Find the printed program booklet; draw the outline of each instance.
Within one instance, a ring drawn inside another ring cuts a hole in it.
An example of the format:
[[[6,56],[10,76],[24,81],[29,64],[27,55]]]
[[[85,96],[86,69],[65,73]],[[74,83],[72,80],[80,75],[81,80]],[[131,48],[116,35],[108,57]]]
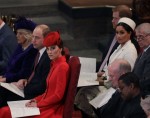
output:
[[[12,83],[2,83],[1,81],[0,85],[10,91],[24,98],[24,91],[21,89],[20,89]]]
[[[12,118],[25,117],[27,116],[40,115],[40,112],[39,108],[35,107],[26,107],[25,104],[31,100],[21,100],[19,101],[11,101],[7,102],[10,109]]]
[[[87,86],[99,85],[99,83],[100,82],[96,81],[97,77],[96,68],[96,58],[89,58],[83,57],[79,57],[81,65],[80,73],[78,83],[77,87],[78,85],[78,87]]]

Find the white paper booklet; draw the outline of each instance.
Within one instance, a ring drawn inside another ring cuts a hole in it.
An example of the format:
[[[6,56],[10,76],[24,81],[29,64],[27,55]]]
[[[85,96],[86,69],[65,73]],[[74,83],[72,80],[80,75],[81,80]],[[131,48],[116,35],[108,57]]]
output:
[[[81,65],[80,73],[78,83],[77,87],[78,85],[78,87],[85,86],[99,85],[99,82],[94,80],[98,79],[97,78],[96,67],[96,58],[91,58],[79,57]]]
[[[96,71],[96,58],[89,58],[83,57],[79,57],[80,63],[81,63],[81,67],[80,71],[82,72],[86,72],[95,73]]]
[[[7,102],[11,112],[12,118],[24,117],[27,116],[40,115],[40,113],[39,108],[35,107],[26,107],[25,104],[30,100],[23,100],[19,101],[11,101]]]
[[[0,83],[1,86],[16,94],[22,97],[24,97],[24,91],[18,88],[18,87],[11,83]]]
[[[99,85],[99,83],[100,82],[96,81],[97,75],[97,73],[91,73],[81,72],[79,76],[78,85],[77,84],[78,87],[85,86]]]
[[[103,92],[98,94],[98,96],[94,98],[94,99],[89,102],[92,106],[96,108],[96,109],[101,107],[107,103],[111,97],[112,95],[116,90],[113,88],[109,88],[109,89]]]

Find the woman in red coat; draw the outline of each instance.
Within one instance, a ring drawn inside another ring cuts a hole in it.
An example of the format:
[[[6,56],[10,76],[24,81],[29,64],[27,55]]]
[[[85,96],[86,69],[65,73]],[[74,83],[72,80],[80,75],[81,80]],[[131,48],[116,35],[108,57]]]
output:
[[[63,101],[64,95],[66,88],[68,82],[69,68],[68,64],[67,64],[65,56],[63,56],[63,47],[61,39],[60,41],[60,36],[58,32],[50,32],[46,37],[43,43],[47,48],[47,52],[50,59],[52,60],[51,65],[52,65],[48,76],[47,79],[47,87],[44,93],[41,95],[31,100],[27,103],[26,104],[27,107],[38,107],[40,110],[40,115],[30,117],[33,118],[63,118],[63,113],[64,105]],[[10,110],[9,107],[4,107],[0,109],[0,118],[11,118]]]

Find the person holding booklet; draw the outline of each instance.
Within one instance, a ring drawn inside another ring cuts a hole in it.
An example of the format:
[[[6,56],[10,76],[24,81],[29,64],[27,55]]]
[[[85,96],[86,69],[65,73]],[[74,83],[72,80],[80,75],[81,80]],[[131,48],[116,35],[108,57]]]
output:
[[[108,66],[108,72],[110,83],[111,81],[111,86],[114,88],[118,88],[118,80],[121,75],[127,72],[131,72],[131,67],[130,65],[126,60],[122,59],[116,59],[116,61],[115,59],[113,63]],[[92,106],[89,102],[89,101],[93,99],[86,99],[86,95],[85,97],[84,95],[84,91],[82,91],[83,94],[79,93],[76,93],[81,95],[84,97],[80,97],[76,98],[78,97],[75,98],[75,102],[74,102],[77,107],[83,111],[85,117],[93,116],[93,118],[97,117]],[[93,95],[94,99],[95,97],[101,95],[101,93],[98,94],[94,96],[94,94],[92,93],[91,92],[90,88],[87,94],[91,94]],[[96,103],[97,105],[102,101],[98,101],[98,103]],[[84,103],[83,100],[86,100]],[[86,91],[87,93],[87,88]]]
[[[97,109],[97,113],[100,118],[146,118],[146,113],[145,115],[144,111],[140,105],[141,96],[140,92],[140,88],[139,79],[133,72],[128,72],[122,75],[121,75],[118,81],[118,87],[119,87],[106,104],[100,108]]]
[[[16,30],[16,35],[18,43],[18,45],[12,56],[9,60],[6,70],[5,74],[1,76],[0,77],[0,82],[6,82],[2,84],[4,84],[16,82],[21,79],[24,78],[28,78],[32,72],[33,64],[34,66],[34,61],[36,57],[38,50],[33,47],[32,42],[32,33],[36,25],[33,21],[29,20],[28,20],[24,17],[19,17],[17,21],[16,21],[14,26]],[[0,87],[0,107],[6,105],[6,102],[3,102],[7,100],[5,96],[10,95],[11,97],[8,98],[13,98],[10,91],[6,89],[1,86]],[[21,98],[20,96],[19,98]]]
[[[51,68],[47,77],[47,86],[45,92],[41,95],[38,96],[26,103],[26,106],[29,107],[38,107],[40,110],[40,115],[32,116],[32,118],[63,118],[64,100],[63,100],[67,84],[68,84],[69,74],[69,66],[66,61],[66,57],[64,55],[63,47],[63,43],[61,39],[60,38],[60,34],[57,32],[51,32],[45,37],[44,42],[43,42],[47,49],[46,48],[49,58],[52,60],[50,64],[51,64]],[[4,107],[0,109],[0,116],[3,118],[11,118],[10,110],[9,107]]]
[[[32,72],[31,76],[29,78],[30,78],[30,82],[28,78],[22,78],[17,82],[14,82],[10,84],[13,86],[15,85],[15,89],[17,87],[19,89],[23,90],[24,98],[21,97],[11,91],[1,91],[4,93],[0,94],[0,107],[5,106],[7,105],[7,101],[13,101],[25,99],[31,99],[43,93],[45,93],[44,92],[46,88],[46,79],[50,69],[50,60],[48,56],[46,51],[46,47],[43,44],[44,37],[50,32],[50,28],[46,25],[42,24],[41,25],[37,25],[34,30],[32,36],[32,43],[34,48],[38,50],[39,54],[40,54],[38,59],[37,60],[37,55],[35,61],[38,60],[38,62],[35,66],[34,64],[34,70]],[[33,63],[35,63],[34,61]],[[28,82],[27,80],[28,79]]]

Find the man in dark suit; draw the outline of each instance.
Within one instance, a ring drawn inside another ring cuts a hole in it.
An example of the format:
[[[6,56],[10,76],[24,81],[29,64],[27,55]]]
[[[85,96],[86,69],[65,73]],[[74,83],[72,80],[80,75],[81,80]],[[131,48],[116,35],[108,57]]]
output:
[[[14,33],[7,24],[5,24],[3,20],[0,18],[0,75],[3,75],[5,72],[6,66],[10,57],[16,48],[17,44],[17,40],[15,35]]]
[[[3,97],[0,101],[0,107],[7,105],[7,101],[11,101],[25,99],[31,99],[41,94],[45,91],[46,87],[46,79],[50,69],[50,60],[48,56],[46,51],[46,47],[43,46],[43,41],[45,36],[50,32],[50,28],[46,25],[37,25],[33,32],[33,38],[32,42],[34,47],[35,48],[39,50],[39,54],[38,59],[36,57],[35,62],[37,59],[38,63],[34,66],[36,67],[33,67],[33,71],[31,75],[28,79],[20,79],[18,82],[14,83],[18,88],[23,89],[24,89],[25,98],[23,98],[11,92],[7,92],[8,94],[3,95]]]
[[[46,25],[39,25],[34,29],[33,34],[33,39],[32,41],[34,48],[38,49],[40,53],[38,65],[37,63],[34,74],[32,78],[28,82],[24,88],[25,97],[26,99],[30,99],[35,97],[41,94],[45,91],[46,87],[46,79],[50,69],[50,60],[48,56],[46,51],[46,47],[43,46],[43,42],[44,38],[50,31],[49,27]]]
[[[140,54],[135,63],[133,71],[140,79],[140,82],[142,93],[143,98],[150,97],[150,23],[143,23],[139,25],[138,25],[135,31],[136,31],[136,34],[137,40],[140,46],[143,50],[144,51]]]
[[[140,90],[139,79],[135,74],[131,72],[127,72],[119,77],[118,84],[118,88],[114,94],[112,96],[107,103],[100,108],[97,109],[97,113],[100,118],[146,118],[146,115],[142,109],[142,107],[140,105],[141,96],[140,95]]]

